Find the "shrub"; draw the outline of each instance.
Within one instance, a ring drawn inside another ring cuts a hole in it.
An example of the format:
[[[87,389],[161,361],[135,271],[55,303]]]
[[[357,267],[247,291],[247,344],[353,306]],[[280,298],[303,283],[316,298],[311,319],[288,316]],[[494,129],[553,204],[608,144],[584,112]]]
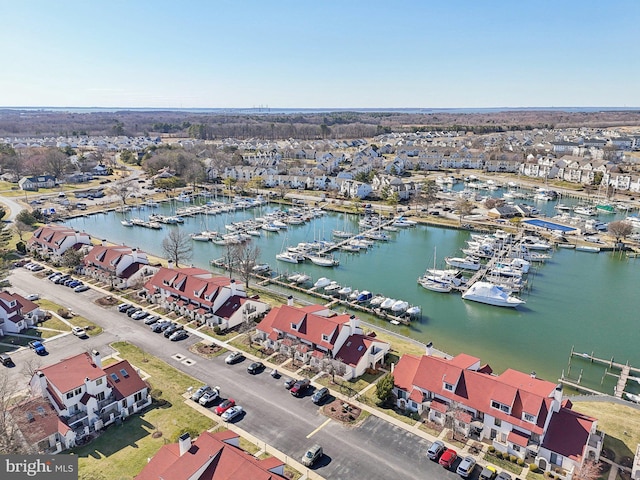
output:
[[[516,462],[518,459],[519,458],[515,455],[511,455],[510,454],[509,459],[511,463],[516,463]]]
[[[492,454],[495,452],[495,447],[491,445],[491,446],[488,447],[488,452]]]
[[[216,335],[220,335],[222,331],[219,325],[215,325],[217,326],[214,326],[213,330]]]
[[[26,246],[24,242],[20,241],[18,243],[17,241],[16,248],[17,250],[22,253],[26,253]]]
[[[529,463],[529,470],[533,473],[537,473],[539,472],[539,468],[535,463],[531,463],[530,465]]]
[[[498,459],[502,459],[503,457],[503,453],[501,451],[497,451],[496,450],[495,455]]]
[[[67,309],[61,308],[57,310],[57,314],[61,317],[65,319],[67,319],[71,317],[70,313]]]
[[[523,459],[519,458],[518,458],[516,463],[518,464],[516,465],[523,467],[525,463]]]

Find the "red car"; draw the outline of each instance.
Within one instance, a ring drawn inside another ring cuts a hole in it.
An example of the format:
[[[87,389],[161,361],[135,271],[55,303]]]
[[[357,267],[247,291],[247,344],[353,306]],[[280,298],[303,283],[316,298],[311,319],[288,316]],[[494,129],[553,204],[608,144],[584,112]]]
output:
[[[215,413],[218,415],[222,415],[225,411],[234,406],[235,406],[235,400],[230,398],[226,400],[225,400],[218,405],[215,409]]]
[[[457,453],[452,449],[446,449],[444,453],[442,455],[439,460],[439,464],[449,469],[457,459]]]

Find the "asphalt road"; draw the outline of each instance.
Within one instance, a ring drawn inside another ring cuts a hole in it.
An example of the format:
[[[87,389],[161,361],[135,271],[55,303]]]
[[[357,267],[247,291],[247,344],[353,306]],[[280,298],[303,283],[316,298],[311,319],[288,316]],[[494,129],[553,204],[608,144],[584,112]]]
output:
[[[92,289],[79,294],[68,288],[37,277],[25,269],[15,269],[10,278],[12,290],[21,293],[36,293],[66,307],[100,325],[105,330],[101,335],[85,340],[79,339],[70,334],[45,343],[50,354],[40,358],[27,349],[12,354],[17,367],[8,370],[11,378],[24,385],[27,380],[21,372],[24,365],[35,357],[45,365],[56,362],[63,358],[95,348],[105,355],[112,353],[109,343],[119,340],[126,340],[206,384],[221,386],[221,398],[233,398],[247,413],[234,421],[238,426],[289,456],[299,460],[308,447],[316,442],[324,446],[325,456],[313,469],[326,479],[355,479],[386,480],[397,478],[454,479],[457,475],[428,460],[425,455],[429,442],[403,429],[371,415],[358,427],[347,427],[322,415],[317,407],[310,399],[312,388],[301,398],[295,398],[283,386],[285,376],[274,380],[266,370],[257,375],[247,374],[246,367],[252,361],[248,358],[234,365],[225,364],[223,355],[210,359],[203,359],[188,351],[189,346],[200,340],[194,335],[180,342],[171,342],[160,334],[153,333],[142,321],[136,321],[117,311],[115,307],[105,308],[97,306],[93,301],[104,295]],[[194,361],[190,366],[175,358],[176,353]]]

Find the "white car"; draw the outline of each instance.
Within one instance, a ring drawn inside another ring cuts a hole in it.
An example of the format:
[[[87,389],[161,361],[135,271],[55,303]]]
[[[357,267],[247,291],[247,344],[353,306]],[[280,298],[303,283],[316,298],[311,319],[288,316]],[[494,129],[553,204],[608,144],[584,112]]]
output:
[[[198,401],[200,405],[206,406],[210,403],[216,400],[220,397],[220,388],[219,386],[215,386],[214,388],[206,392],[200,397]]]
[[[81,327],[72,327],[72,334],[78,337],[83,337],[87,336],[86,331]]]
[[[40,295],[36,293],[37,294],[31,294],[26,297],[27,300],[32,301],[38,300],[40,299]]]
[[[243,409],[241,406],[237,405],[230,408],[223,413],[222,412],[221,418],[222,420],[227,422],[232,420],[243,413]]]

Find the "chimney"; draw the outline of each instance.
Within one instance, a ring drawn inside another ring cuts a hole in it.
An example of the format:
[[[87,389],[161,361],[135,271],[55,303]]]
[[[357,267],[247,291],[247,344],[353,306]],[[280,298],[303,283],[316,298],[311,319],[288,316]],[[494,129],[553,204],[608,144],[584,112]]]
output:
[[[532,371],[530,375],[530,376],[532,379],[536,379],[537,374],[536,373],[535,371]]]
[[[174,268],[174,264],[172,260],[168,260],[167,264],[167,268],[169,269],[173,269]]]
[[[132,248],[132,254],[131,252],[133,263],[138,262],[138,252],[137,248]]]
[[[93,349],[91,352],[91,357],[94,363],[98,368],[102,368],[101,360],[101,356],[99,352],[97,350]]]
[[[236,283],[234,279],[231,279],[230,282],[230,292],[231,296],[233,296],[237,295],[237,288]]]
[[[349,323],[351,330],[352,334],[355,333],[355,329],[357,328],[359,323],[358,319],[355,315],[351,315],[349,319]]]
[[[428,356],[432,356],[433,352],[433,344],[434,343],[430,342],[426,345],[426,355]]]
[[[287,304],[288,306],[292,306],[294,305],[293,296],[289,295],[287,298]]]
[[[106,239],[102,239],[101,242],[101,246],[107,246],[107,241]]]
[[[182,456],[186,453],[188,452],[191,447],[191,440],[190,435],[187,431],[186,433],[184,433],[180,436],[178,441],[179,445],[179,452],[180,456]]]

